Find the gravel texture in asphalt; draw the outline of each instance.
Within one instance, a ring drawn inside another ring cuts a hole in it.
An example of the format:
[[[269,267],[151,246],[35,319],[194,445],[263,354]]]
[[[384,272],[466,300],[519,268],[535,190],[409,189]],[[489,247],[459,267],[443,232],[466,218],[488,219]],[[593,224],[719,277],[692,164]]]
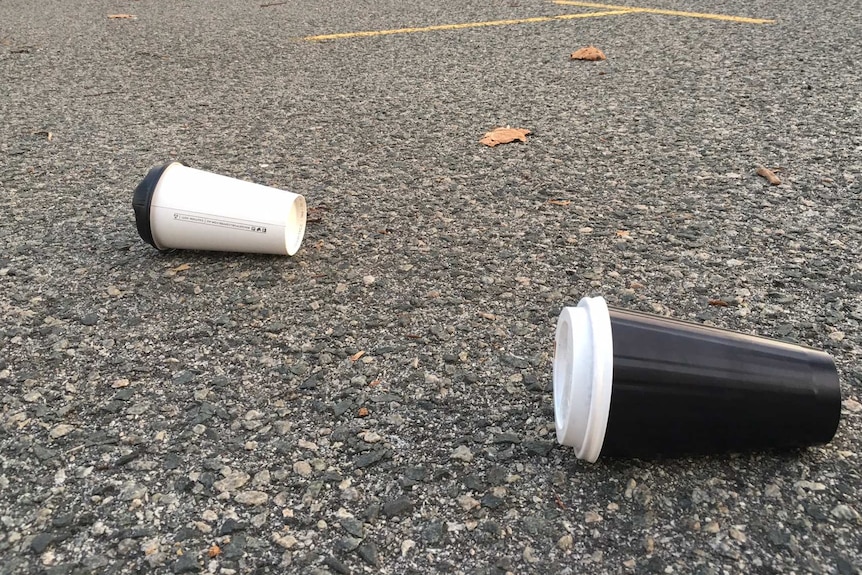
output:
[[[858,573],[862,565],[862,366],[862,276],[859,215],[862,174],[862,17],[858,3],[651,0],[651,7],[776,19],[763,25],[643,13],[309,42],[308,35],[524,18],[601,10],[539,1],[255,1],[3,0],[0,17],[0,573],[150,573]],[[599,293],[615,305],[792,341],[826,350],[837,360],[844,399],[841,424],[832,444],[794,452],[584,463],[555,442],[551,388],[554,323],[562,307]],[[305,242],[296,257],[157,251],[140,240],[134,227],[130,193],[151,166],[174,159],[211,171],[305,194],[311,216]],[[528,140],[489,148],[477,143],[487,130],[506,125],[532,130]],[[604,62],[570,62],[569,53],[593,43],[608,56]],[[754,173],[758,165],[780,169],[778,187]]]

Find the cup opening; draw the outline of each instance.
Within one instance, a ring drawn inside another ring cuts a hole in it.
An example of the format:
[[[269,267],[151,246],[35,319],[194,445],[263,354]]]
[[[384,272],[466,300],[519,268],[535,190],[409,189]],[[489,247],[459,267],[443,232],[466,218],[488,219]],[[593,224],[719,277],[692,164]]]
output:
[[[302,242],[306,228],[307,216],[307,205],[304,196],[297,196],[291,205],[285,224],[285,247],[287,254],[292,256],[297,252]]]
[[[572,345],[571,336],[572,328],[568,321],[562,319],[558,328],[558,334],[556,339],[555,356],[553,364],[553,382],[555,405],[555,424],[560,438],[565,437],[568,424],[572,388],[574,384],[572,380]]]

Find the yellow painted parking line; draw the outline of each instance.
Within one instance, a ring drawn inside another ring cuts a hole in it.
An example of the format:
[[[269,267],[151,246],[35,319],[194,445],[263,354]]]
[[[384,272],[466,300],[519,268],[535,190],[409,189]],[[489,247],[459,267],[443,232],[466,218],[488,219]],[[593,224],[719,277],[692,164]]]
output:
[[[366,37],[423,32],[466,29],[471,28],[525,24],[609,16],[625,14],[636,11],[621,7],[617,9],[598,12],[570,14],[490,21],[452,24],[418,27],[328,34],[308,36],[301,39],[308,41],[319,41]]]
[[[719,14],[691,12],[629,6],[604,4],[571,0],[553,0],[554,4],[569,6],[574,6],[603,9],[604,10],[622,10],[633,12],[685,17],[706,19],[726,21],[755,24],[772,24],[775,20],[752,18]]]

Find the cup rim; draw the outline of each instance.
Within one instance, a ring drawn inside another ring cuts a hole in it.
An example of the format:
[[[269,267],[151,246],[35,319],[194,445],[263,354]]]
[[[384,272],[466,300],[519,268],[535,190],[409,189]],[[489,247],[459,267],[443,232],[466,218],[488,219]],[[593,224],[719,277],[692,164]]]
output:
[[[186,166],[182,162],[172,161],[161,165],[151,168],[135,189],[133,195],[133,209],[135,214],[136,226],[140,238],[160,251],[164,251],[156,242],[153,235],[150,215],[152,202],[162,176],[169,167],[176,165]]]
[[[605,437],[610,409],[613,373],[613,347],[610,317],[606,301],[601,296],[582,298],[577,307],[568,307],[563,309],[558,320],[553,376],[555,419],[558,442],[575,448],[576,457],[594,463],[599,457]],[[574,401],[587,402],[587,421],[582,434],[578,433],[575,423],[576,413],[583,410],[572,409]],[[587,361],[577,363],[573,361],[574,344],[588,347]]]

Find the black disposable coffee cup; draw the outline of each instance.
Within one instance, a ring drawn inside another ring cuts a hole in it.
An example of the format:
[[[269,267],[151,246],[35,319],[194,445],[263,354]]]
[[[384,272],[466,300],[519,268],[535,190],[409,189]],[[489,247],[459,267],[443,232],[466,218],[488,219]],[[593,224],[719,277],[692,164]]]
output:
[[[647,457],[790,448],[826,443],[835,435],[840,417],[841,397],[837,372],[832,358],[826,353],[783,342],[652,315],[609,308],[602,297],[583,298],[577,307],[565,307],[558,319],[554,365],[555,419],[559,443],[574,447],[577,457],[593,462],[601,455]]]

